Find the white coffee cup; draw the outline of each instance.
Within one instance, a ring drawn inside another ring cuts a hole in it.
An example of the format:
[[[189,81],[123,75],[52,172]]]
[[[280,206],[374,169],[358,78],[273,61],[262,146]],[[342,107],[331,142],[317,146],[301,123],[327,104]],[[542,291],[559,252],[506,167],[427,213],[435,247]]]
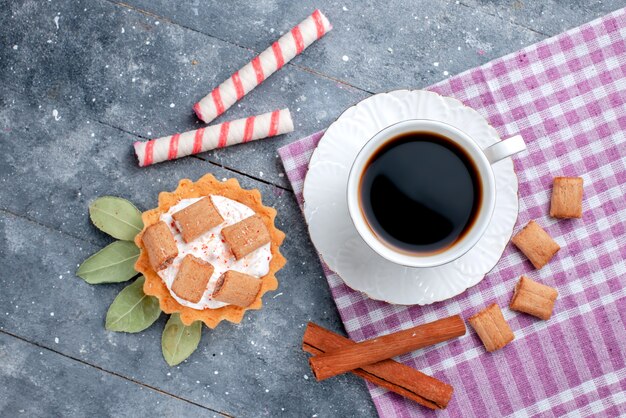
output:
[[[440,121],[421,119],[412,119],[397,123],[386,128],[375,135],[363,146],[352,165],[347,184],[347,200],[350,216],[360,236],[374,251],[389,261],[405,266],[422,268],[438,266],[451,262],[469,251],[480,239],[486,231],[494,211],[496,200],[496,184],[492,164],[526,149],[523,138],[519,135],[503,140],[483,149],[467,134],[452,126]],[[411,132],[428,132],[441,135],[456,143],[471,159],[477,169],[482,190],[479,208],[474,221],[463,235],[461,239],[441,252],[424,254],[401,251],[382,240],[371,228],[360,205],[360,182],[367,163],[375,152],[388,141],[400,135]]]

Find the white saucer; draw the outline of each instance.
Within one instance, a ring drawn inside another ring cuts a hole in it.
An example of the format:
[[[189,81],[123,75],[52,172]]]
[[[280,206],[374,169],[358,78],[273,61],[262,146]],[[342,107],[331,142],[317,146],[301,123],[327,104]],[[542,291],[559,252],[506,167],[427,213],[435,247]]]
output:
[[[478,112],[464,105],[458,100],[426,91],[397,90],[372,96],[349,108],[328,128],[312,156],[304,185],[304,211],[313,243],[329,268],[337,273],[349,287],[367,294],[371,298],[397,304],[409,305],[418,304],[423,305],[451,298],[480,282],[499,260],[511,236],[518,213],[518,181],[510,157],[493,165],[497,190],[495,212],[485,235],[468,253],[451,263],[438,267],[422,269],[405,267],[390,262],[375,253],[359,236],[349,216],[346,198],[347,179],[353,161],[364,143],[385,127],[406,119],[432,119],[445,122],[466,132],[484,148],[500,140],[499,135]]]

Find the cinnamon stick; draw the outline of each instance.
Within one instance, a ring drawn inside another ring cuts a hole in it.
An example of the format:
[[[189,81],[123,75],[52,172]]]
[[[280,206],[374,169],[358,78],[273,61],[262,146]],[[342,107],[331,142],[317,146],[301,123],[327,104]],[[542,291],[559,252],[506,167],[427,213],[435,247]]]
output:
[[[439,380],[393,360],[389,359],[353,370],[352,373],[431,409],[442,409],[446,407],[453,393],[453,387]],[[317,355],[357,344],[351,340],[317,325],[313,323],[308,323],[303,339],[303,350],[312,354]]]
[[[459,314],[425,324],[344,347],[310,358],[309,362],[314,375],[319,381],[371,364],[396,356],[457,337],[465,334],[466,330],[464,322]]]

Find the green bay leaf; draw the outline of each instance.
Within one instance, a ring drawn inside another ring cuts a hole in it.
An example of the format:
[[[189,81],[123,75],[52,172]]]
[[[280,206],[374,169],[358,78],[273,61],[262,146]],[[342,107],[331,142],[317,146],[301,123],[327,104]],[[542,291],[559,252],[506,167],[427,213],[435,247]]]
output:
[[[97,228],[117,239],[128,241],[132,241],[137,234],[143,229],[143,222],[141,216],[141,212],[129,201],[118,197],[108,196],[102,196],[93,201],[89,207],[90,219]]]
[[[140,253],[139,249],[133,242],[125,241],[116,241],[91,256],[81,264],[76,274],[88,283],[93,284],[123,282],[129,280],[138,273],[134,270],[134,265]]]
[[[117,296],[109,308],[106,318],[105,326],[107,330],[132,333],[138,332],[147,328],[157,320],[161,313],[158,298],[144,294],[143,287],[145,280],[144,276],[140,276],[137,280],[130,285],[124,288]]]
[[[202,321],[196,321],[189,326],[185,326],[180,319],[179,314],[175,313],[170,316],[165,326],[162,336],[162,352],[166,361],[171,367],[179,364],[190,356],[196,349],[201,339]]]

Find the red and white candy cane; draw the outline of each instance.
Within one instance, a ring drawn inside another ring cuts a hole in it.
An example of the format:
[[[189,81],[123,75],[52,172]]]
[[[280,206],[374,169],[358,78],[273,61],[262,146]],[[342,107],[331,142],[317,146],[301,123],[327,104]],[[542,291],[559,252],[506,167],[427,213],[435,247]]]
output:
[[[194,110],[199,119],[208,123],[223,113],[230,107],[281,67],[292,59],[315,41],[323,36],[332,29],[332,25],[319,9],[279,39],[210,93],[193,106]]]
[[[294,131],[292,118],[288,109],[282,109],[256,116],[252,116],[174,135],[146,141],[139,141],[134,143],[134,149],[140,166],[144,167],[157,163],[232,145],[270,137]]]

